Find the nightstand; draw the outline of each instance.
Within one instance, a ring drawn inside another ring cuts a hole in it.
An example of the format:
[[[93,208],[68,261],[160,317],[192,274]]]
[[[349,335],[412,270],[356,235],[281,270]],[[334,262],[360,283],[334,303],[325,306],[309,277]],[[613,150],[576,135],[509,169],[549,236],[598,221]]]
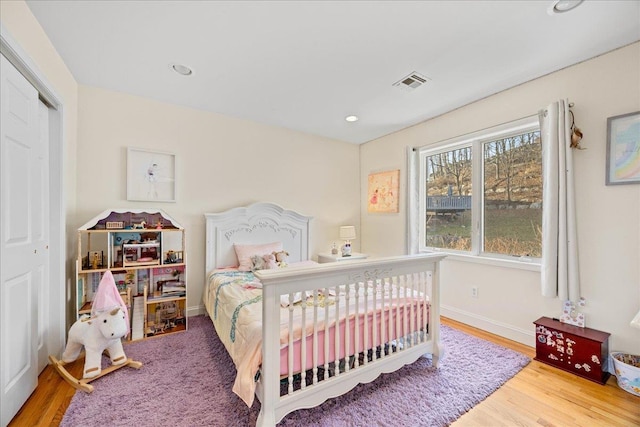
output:
[[[318,263],[342,262],[346,261],[355,260],[359,260],[366,259],[369,255],[358,253],[352,253],[352,256],[344,257],[339,254],[324,253],[320,253],[318,256]]]

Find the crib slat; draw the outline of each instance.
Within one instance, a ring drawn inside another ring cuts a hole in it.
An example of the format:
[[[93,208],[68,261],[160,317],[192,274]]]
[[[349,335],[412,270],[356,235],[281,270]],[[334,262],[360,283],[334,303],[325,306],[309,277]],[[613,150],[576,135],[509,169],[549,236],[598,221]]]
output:
[[[324,288],[323,292],[324,298],[324,366],[324,376],[325,380],[328,376],[329,360],[329,305],[328,301],[329,295],[329,288]]]
[[[350,325],[349,321],[350,309],[349,305],[350,303],[350,295],[353,284],[349,284],[345,286],[345,332],[344,343],[345,365],[345,372],[348,372],[350,368],[350,361],[349,363],[350,355]],[[356,319],[356,325],[357,323],[357,317]]]
[[[301,306],[301,331],[303,331],[302,335],[301,344],[301,374],[301,389],[306,388],[306,362],[307,344],[307,340],[305,339],[306,323],[306,309],[307,307],[305,298]]]
[[[431,295],[431,288],[430,290],[431,282],[431,273],[429,270],[426,274],[424,286],[424,300],[422,306],[422,312],[423,316],[422,321],[422,326],[424,329],[424,340],[427,341],[427,331],[430,331],[431,319],[429,318],[430,314],[429,305],[432,302],[428,299],[428,295]],[[431,336],[431,333],[428,335]]]
[[[421,291],[422,284],[424,281],[424,276],[421,276],[420,281],[412,287],[412,293],[413,299],[412,308],[415,312],[413,317],[412,332],[412,345],[417,345],[419,342],[419,336],[421,328],[420,323],[421,316],[420,315],[420,308],[426,304],[427,295]]]
[[[410,304],[409,310],[410,312],[410,325],[408,329],[405,333],[410,337],[409,344],[412,348],[416,343],[416,338],[415,329],[417,312],[414,308],[415,304],[420,302],[419,295],[421,294],[415,292],[416,283],[412,282],[409,288],[405,288],[405,297],[407,292],[409,293],[409,298],[408,300]],[[418,286],[420,282],[419,280]]]
[[[354,318],[355,324],[354,352],[355,356],[355,362],[354,367],[356,368],[360,366],[358,354],[361,350],[359,345],[360,341],[359,315],[360,316],[359,308],[360,302],[360,283],[356,282],[354,285],[355,289],[355,314]]]
[[[419,330],[422,331],[420,335],[421,339],[420,340],[421,343],[425,342],[427,338],[427,330],[424,328],[427,318],[425,315],[424,310],[427,304],[426,297],[427,299],[427,286],[426,288],[427,281],[427,277],[426,273],[422,273],[422,280],[420,284],[420,309],[419,307],[420,313],[420,325]]]
[[[413,288],[415,284],[416,280],[415,274],[411,274],[409,280],[409,289],[407,289],[407,318],[409,321],[409,340],[412,348],[416,343],[413,339],[413,335],[416,329],[413,326],[413,310],[411,309],[413,304],[412,298],[413,296]]]
[[[369,307],[369,284],[366,282],[364,282],[365,307],[364,308],[364,346],[363,351],[365,352],[364,363],[365,365],[368,364],[368,357],[366,357],[366,353],[369,348],[369,323],[368,319]]]
[[[417,285],[413,287],[415,294],[418,298],[417,304],[421,304],[415,308],[416,312],[415,317],[415,330],[414,339],[412,343],[418,344],[422,341],[421,336],[422,325],[424,321],[423,311],[422,310],[426,303],[428,297],[423,288],[423,279]]]
[[[293,328],[294,324],[293,320],[294,306],[293,302],[294,300],[294,294],[290,292],[289,297],[289,307],[288,314],[289,312],[288,327],[289,328],[287,353],[288,359],[288,392],[289,394],[293,393],[293,374],[294,370],[293,363],[294,358],[293,337]]]
[[[389,317],[387,321],[387,327],[389,331],[389,340],[393,339],[394,340],[397,338],[393,316],[393,297],[396,287],[396,276],[392,276],[394,277],[389,278]],[[389,348],[389,352],[391,352],[391,348]]]
[[[396,339],[398,351],[400,351],[404,348],[402,345],[402,321],[400,317],[400,290],[402,289],[401,284],[402,277],[395,276],[393,279],[393,283],[395,284],[396,292],[395,302],[396,304],[396,319],[395,323],[396,335]]]
[[[422,318],[422,307],[425,304],[427,296],[422,290],[422,280],[412,287],[412,294],[415,298],[416,302],[412,305],[412,309],[414,309],[413,305],[415,305],[415,314],[413,315],[414,323],[412,339],[412,346],[419,344],[420,340],[420,334]]]
[[[373,326],[372,330],[373,334],[372,346],[373,350],[372,359],[374,362],[377,358],[376,349],[378,345],[378,322],[379,317],[377,313],[377,308],[379,296],[378,286],[379,284],[379,280],[374,280],[373,299]]]
[[[403,316],[399,319],[398,326],[402,331],[403,343],[403,348],[407,348],[408,344],[407,335],[407,329],[406,327],[407,317],[412,314],[408,312],[406,304],[407,291],[410,285],[408,280],[406,274],[401,277],[401,287],[402,295],[399,295],[399,305],[404,301],[403,308]]]
[[[386,280],[384,279],[379,279],[380,285],[382,289],[381,293],[380,316],[380,357],[381,359],[385,357],[384,350],[385,343],[387,342],[385,335],[385,323],[384,318],[385,320],[384,312],[385,304],[384,306],[386,289],[385,290]]]
[[[314,308],[313,323],[313,346],[312,350],[313,364],[313,384],[316,384],[318,381],[317,370],[318,372],[318,291],[314,289],[313,294],[313,304]]]
[[[340,373],[339,366],[340,344],[340,312],[339,308],[341,303],[340,286],[336,285],[334,288],[335,296],[335,324],[334,357],[334,375],[337,377]]]

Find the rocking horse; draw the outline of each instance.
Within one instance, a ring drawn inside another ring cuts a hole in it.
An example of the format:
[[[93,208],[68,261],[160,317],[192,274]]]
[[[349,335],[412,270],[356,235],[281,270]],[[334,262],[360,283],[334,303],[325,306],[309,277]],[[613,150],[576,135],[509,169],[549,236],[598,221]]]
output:
[[[93,386],[88,383],[125,366],[129,366],[137,369],[141,368],[142,363],[126,357],[122,344],[121,339],[129,333],[129,322],[128,311],[117,289],[112,273],[107,270],[102,278],[92,305],[91,316],[83,316],[74,323],[69,332],[68,341],[61,360],[56,359],[52,354],[48,357],[54,369],[68,382],[74,387],[89,393],[93,391]],[[85,351],[83,378],[78,379],[73,376],[65,369],[63,365],[77,360],[83,347]],[[112,365],[104,369],[101,368],[102,355],[105,350],[107,351]]]

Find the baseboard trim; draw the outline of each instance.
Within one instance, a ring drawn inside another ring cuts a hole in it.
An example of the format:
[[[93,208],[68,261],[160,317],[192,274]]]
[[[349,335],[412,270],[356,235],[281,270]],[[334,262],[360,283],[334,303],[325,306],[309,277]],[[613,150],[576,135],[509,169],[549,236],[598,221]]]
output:
[[[205,314],[205,309],[204,305],[197,305],[199,306],[195,306],[187,307],[187,317],[188,317]]]
[[[440,310],[440,315],[449,318],[506,338],[531,347],[535,347],[535,334],[533,324],[531,330],[527,330],[520,328],[463,310],[453,307],[445,305],[441,305]]]

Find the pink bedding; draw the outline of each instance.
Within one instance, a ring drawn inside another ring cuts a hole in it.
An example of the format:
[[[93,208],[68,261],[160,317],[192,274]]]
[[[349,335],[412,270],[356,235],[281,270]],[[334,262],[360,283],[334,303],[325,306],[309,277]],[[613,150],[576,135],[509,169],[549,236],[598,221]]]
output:
[[[328,344],[329,355],[327,363],[344,358],[348,348],[348,357],[380,345],[382,341],[382,332],[380,328],[376,327],[376,338],[374,344],[373,337],[373,313],[369,312],[367,321],[369,331],[365,345],[365,318],[364,313],[360,313],[358,317],[359,340],[356,347],[355,315],[351,316],[348,323],[349,329],[349,346],[345,346],[345,334],[347,323],[345,319],[339,321],[339,353],[336,358],[335,324],[328,328],[329,339]],[[391,312],[391,321],[389,321],[389,308],[384,309],[384,332],[385,342],[404,336],[412,330],[411,325],[407,324],[405,332],[403,321],[405,307],[392,307]],[[314,338],[313,334],[306,336],[306,362],[303,370],[308,370],[325,363],[325,331],[323,327],[317,334],[318,351],[317,364],[314,363],[312,350]],[[417,327],[418,322],[423,323],[423,303],[419,301],[413,303],[413,317],[409,304],[407,312],[408,318],[414,318],[413,332],[423,328]],[[293,344],[293,365],[292,374],[298,373],[302,371],[301,355],[302,339],[296,339]],[[280,375],[285,376],[289,374],[288,361],[289,344],[284,344],[280,351]],[[380,309],[376,314],[377,325],[380,325]]]

